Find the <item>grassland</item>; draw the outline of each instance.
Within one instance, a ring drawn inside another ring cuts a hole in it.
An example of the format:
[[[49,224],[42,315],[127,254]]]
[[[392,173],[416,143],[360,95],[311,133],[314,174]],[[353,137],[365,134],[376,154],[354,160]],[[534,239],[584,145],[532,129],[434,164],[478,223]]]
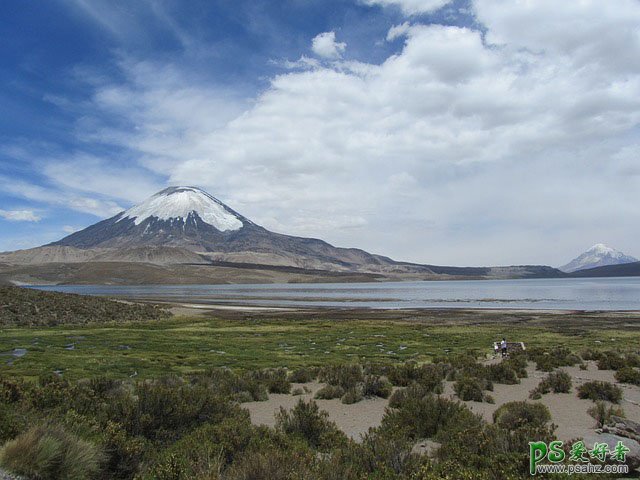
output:
[[[137,377],[146,378],[172,373],[185,374],[222,366],[241,369],[253,369],[267,367],[295,367],[351,362],[398,363],[411,359],[427,363],[437,356],[460,353],[471,349],[489,353],[492,342],[505,336],[511,341],[524,341],[527,346],[549,347],[563,345],[575,351],[585,348],[640,350],[640,316],[636,314],[573,313],[561,314],[532,312],[428,311],[381,312],[362,310],[289,312],[219,312],[146,321],[43,327],[4,327],[0,334],[0,353],[26,348],[27,352],[23,357],[0,356],[0,373],[7,376],[32,378],[55,371],[62,372],[65,378],[76,379],[102,375],[115,378]]]

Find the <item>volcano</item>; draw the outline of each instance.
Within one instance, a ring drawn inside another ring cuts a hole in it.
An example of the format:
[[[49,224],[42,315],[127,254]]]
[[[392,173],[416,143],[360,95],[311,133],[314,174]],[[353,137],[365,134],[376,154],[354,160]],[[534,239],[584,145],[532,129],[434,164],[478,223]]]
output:
[[[339,248],[319,239],[298,237],[272,232],[245,217],[202,189],[191,186],[175,186],[164,189],[137,205],[53,243],[41,247],[0,254],[0,277],[14,282],[33,283],[256,283],[326,281],[350,281],[485,278],[526,278],[563,276],[562,272],[545,266],[475,267],[449,267],[400,262],[356,248]]]

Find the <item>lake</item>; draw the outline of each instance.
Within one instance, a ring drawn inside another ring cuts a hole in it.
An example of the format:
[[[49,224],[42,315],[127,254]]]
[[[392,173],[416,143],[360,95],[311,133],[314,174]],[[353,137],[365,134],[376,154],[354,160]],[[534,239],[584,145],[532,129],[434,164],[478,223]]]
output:
[[[315,284],[208,285],[189,285],[173,286],[157,285],[135,286],[38,286],[33,288],[63,292],[146,300],[158,300],[185,303],[231,305],[298,307],[351,307],[385,309],[418,308],[454,308],[584,310],[640,310],[640,277],[618,278],[479,280],[361,283]]]

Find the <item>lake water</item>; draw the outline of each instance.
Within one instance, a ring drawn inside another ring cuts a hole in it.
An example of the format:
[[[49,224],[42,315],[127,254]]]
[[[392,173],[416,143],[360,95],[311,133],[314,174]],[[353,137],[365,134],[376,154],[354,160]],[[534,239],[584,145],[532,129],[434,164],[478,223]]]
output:
[[[111,296],[130,299],[157,300],[185,303],[264,306],[393,308],[487,308],[585,310],[640,310],[640,277],[619,278],[494,280],[400,282],[367,283],[235,285],[135,286],[40,286],[35,288],[82,294]]]

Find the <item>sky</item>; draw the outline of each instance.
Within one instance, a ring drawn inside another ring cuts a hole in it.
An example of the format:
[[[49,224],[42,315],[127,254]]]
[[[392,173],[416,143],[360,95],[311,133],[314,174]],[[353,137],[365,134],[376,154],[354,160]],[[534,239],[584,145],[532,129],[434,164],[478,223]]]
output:
[[[357,247],[400,260],[447,265],[564,264],[595,243],[603,243],[640,257],[640,18],[640,0],[511,0],[135,0],[9,0],[0,14],[0,251],[33,247],[50,242],[117,213],[169,185],[197,185],[255,222],[276,232],[320,238],[339,246]]]

